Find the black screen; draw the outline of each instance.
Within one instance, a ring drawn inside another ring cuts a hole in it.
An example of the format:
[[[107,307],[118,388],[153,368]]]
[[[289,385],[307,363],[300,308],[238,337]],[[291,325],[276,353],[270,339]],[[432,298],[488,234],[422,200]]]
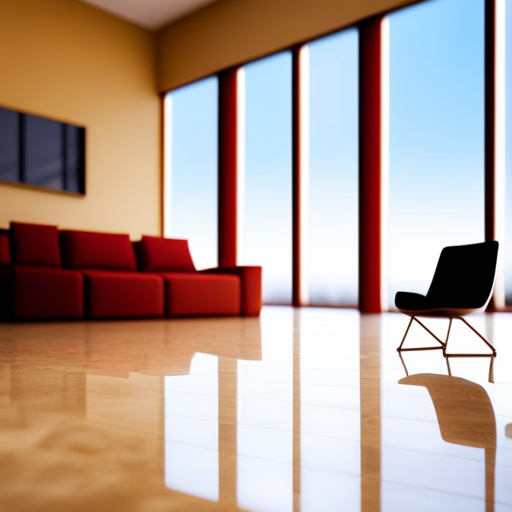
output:
[[[57,190],[65,190],[81,194],[85,194],[85,128],[55,121],[38,116],[16,112],[12,110],[0,107],[0,180],[30,184]]]

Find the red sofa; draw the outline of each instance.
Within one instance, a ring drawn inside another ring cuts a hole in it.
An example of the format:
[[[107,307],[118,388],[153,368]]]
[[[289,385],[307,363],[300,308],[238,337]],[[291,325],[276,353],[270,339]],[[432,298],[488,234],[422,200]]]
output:
[[[58,231],[57,227],[12,222],[9,230],[0,231],[0,318],[18,320],[41,319],[165,317],[213,315],[234,315],[257,316],[261,309],[261,267],[241,267],[209,269],[205,271],[196,271],[189,250],[187,241],[144,236],[140,242],[131,243],[128,235],[70,230]]]

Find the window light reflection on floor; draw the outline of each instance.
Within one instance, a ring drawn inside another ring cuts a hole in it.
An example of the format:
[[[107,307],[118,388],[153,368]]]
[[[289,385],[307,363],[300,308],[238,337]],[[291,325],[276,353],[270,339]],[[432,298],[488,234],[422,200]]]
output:
[[[214,501],[219,500],[219,445],[218,422],[218,357],[199,353],[192,358],[189,375],[165,377],[165,483],[168,488],[194,496]]]
[[[262,361],[238,361],[238,414],[237,501],[240,508],[254,512],[292,512],[293,506],[293,309],[274,308],[270,315],[262,314]]]

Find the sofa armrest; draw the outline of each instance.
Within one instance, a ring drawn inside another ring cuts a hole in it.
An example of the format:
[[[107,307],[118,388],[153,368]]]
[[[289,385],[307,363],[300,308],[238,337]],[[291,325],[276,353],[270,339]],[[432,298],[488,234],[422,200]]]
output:
[[[259,316],[262,306],[262,266],[239,266],[235,267],[225,267],[213,268],[200,271],[200,273],[221,274],[231,274],[238,275],[241,280],[241,302],[242,300],[241,308],[243,316]]]

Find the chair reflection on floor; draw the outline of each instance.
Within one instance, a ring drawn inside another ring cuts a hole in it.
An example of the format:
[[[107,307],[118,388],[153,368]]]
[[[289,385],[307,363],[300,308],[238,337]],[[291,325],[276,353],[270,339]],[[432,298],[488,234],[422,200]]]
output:
[[[446,247],[442,250],[431,285],[426,296],[415,293],[397,291],[395,298],[395,304],[399,311],[409,316],[410,320],[401,343],[397,349],[399,353],[403,351],[442,350],[449,366],[449,357],[490,357],[489,381],[493,382],[493,362],[497,354],[493,346],[462,317],[475,312],[484,311],[492,295],[494,284],[498,251],[499,246],[497,241],[476,244]],[[473,331],[491,350],[491,354],[473,353],[448,353],[447,349],[451,327],[453,319],[459,319]],[[403,348],[404,342],[414,320],[429,333],[439,344],[434,346],[415,348]],[[449,319],[449,323],[446,340],[442,341],[416,317],[440,317]]]
[[[436,412],[442,439],[449,443],[472,447],[485,449],[485,490],[486,512],[494,512],[495,465],[496,457],[496,423],[494,411],[488,395],[484,388],[477,384],[461,378],[435,374],[415,374],[399,380],[399,384],[427,387]]]

